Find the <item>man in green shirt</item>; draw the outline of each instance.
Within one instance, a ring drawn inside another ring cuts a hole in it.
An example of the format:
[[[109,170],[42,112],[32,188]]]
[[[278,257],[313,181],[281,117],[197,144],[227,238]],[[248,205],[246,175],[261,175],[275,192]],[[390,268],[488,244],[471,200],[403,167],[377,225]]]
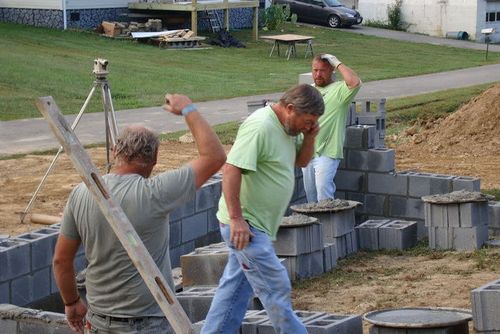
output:
[[[255,293],[262,302],[277,333],[288,334],[306,334],[305,328],[293,311],[290,297],[291,285],[287,272],[277,257],[272,242],[276,236],[282,218],[290,201],[294,187],[294,168],[306,166],[312,156],[314,149],[314,140],[318,130],[317,120],[324,110],[323,99],[317,90],[309,85],[297,85],[288,90],[276,104],[259,109],[246,119],[240,128],[223,171],[223,196],[220,201],[217,216],[220,222],[221,235],[230,249],[228,261],[201,333],[237,333],[245,314],[249,298]],[[299,133],[303,133],[303,139],[296,138]]]
[[[312,74],[314,85],[323,97],[325,105],[325,112],[319,119],[320,130],[316,138],[315,147],[315,155],[306,168],[303,168],[303,174],[304,186],[308,202],[316,202],[326,199],[333,199],[336,188],[334,181],[335,175],[340,162],[343,157],[343,147],[345,136],[346,121],[350,105],[361,86],[361,82],[357,74],[331,54],[320,54],[314,57],[312,64]],[[345,81],[335,81],[331,78],[336,70],[341,73]]]

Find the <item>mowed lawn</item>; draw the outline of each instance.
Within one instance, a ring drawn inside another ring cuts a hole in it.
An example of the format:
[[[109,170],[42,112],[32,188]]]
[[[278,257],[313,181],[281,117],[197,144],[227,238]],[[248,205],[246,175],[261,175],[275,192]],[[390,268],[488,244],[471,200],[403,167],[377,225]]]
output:
[[[298,74],[310,71],[311,58],[303,59],[304,45],[298,45],[298,57],[288,60],[278,56],[269,57],[270,44],[262,39],[256,42],[251,39],[251,30],[231,31],[232,35],[246,44],[246,48],[223,48],[207,45],[206,49],[167,50],[129,40],[116,40],[103,37],[88,31],[64,31],[4,23],[0,23],[0,121],[41,116],[33,105],[36,97],[52,95],[64,113],[77,113],[91,88],[94,78],[92,74],[93,60],[99,57],[109,60],[109,81],[116,110],[159,105],[165,92],[178,92],[186,94],[196,101],[202,101],[283,91],[297,82]],[[490,53],[487,62],[482,51],[468,50],[432,45],[408,43],[318,27],[294,25],[288,22],[282,32],[260,32],[260,34],[294,33],[314,36],[314,52],[330,52],[358,72],[364,81],[369,81],[437,72],[500,62],[500,53]],[[96,97],[88,108],[87,112],[102,111],[101,99]]]

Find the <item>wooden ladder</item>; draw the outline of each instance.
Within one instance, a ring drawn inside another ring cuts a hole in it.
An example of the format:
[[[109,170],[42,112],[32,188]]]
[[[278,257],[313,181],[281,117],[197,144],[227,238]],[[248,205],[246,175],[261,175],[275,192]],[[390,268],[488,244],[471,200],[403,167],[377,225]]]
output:
[[[215,33],[220,31],[222,26],[221,22],[220,21],[219,16],[216,10],[206,10],[206,16],[208,20],[211,30],[211,31]]]
[[[100,174],[69,125],[61,113],[53,98],[49,96],[38,99],[36,106],[48,122],[51,128],[64,150],[71,160],[111,227],[128,254],[134,265],[137,269],[175,332],[179,334],[194,334],[194,330],[190,321],[174,294],[169,287],[163,276],[121,207],[115,203]]]

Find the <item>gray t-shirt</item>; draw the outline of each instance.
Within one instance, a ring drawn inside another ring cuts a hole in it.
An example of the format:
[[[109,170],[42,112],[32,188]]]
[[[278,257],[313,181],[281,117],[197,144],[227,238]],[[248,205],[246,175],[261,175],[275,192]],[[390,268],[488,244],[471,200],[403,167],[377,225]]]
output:
[[[81,239],[85,250],[85,255],[89,263],[86,273],[87,300],[92,311],[100,314],[120,317],[164,316],[143,280],[85,185],[81,183],[72,192],[67,202],[61,227],[61,234],[70,239]],[[104,176],[105,182],[117,204],[121,206],[157,265],[172,289],[173,284],[169,254],[169,212],[193,197],[196,191],[194,174],[191,167],[187,166],[180,169],[166,172],[150,178],[145,178],[137,174],[121,175],[109,174]]]

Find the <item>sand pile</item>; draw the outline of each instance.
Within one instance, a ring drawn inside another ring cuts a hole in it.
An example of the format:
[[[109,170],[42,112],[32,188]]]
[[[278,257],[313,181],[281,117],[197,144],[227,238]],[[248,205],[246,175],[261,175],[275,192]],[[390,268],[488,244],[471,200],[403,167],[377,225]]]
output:
[[[488,89],[452,114],[445,118],[429,124],[418,134],[411,135],[409,140],[403,145],[412,150],[419,150],[435,153],[445,153],[462,154],[476,156],[481,156],[493,154],[500,154],[500,84],[496,84]]]

